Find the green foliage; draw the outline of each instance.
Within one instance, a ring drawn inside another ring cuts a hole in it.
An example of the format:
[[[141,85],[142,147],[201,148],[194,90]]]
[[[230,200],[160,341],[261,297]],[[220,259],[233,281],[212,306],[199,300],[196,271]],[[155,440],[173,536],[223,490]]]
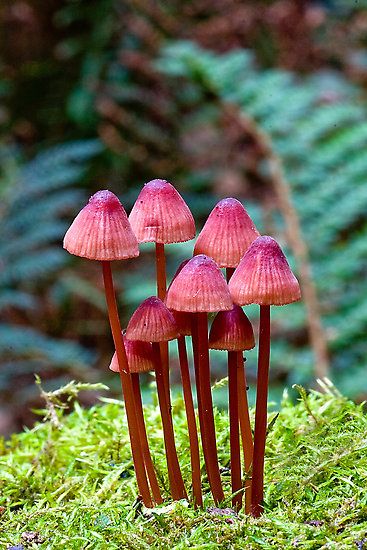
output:
[[[245,516],[241,510],[238,519],[229,511],[221,515],[209,510],[213,503],[204,474],[204,510],[195,510],[185,502],[169,503],[166,490],[168,481],[163,449],[159,413],[155,405],[146,408],[146,417],[152,453],[166,501],[164,505],[153,510],[144,509],[136,500],[137,489],[133,472],[124,411],[121,402],[103,397],[104,404],[85,410],[75,401],[72,414],[66,416],[59,396],[75,396],[81,388],[71,384],[55,393],[46,395],[46,414],[51,419],[0,444],[0,505],[5,507],[0,516],[0,543],[5,546],[23,543],[28,532],[37,537],[39,550],[54,549],[167,549],[261,549],[280,548],[288,550],[298,547],[313,550],[320,548],[347,550],[363,543],[367,529],[367,502],[365,488],[367,472],[366,436],[367,420],[363,408],[345,399],[330,385],[324,385],[325,393],[301,391],[301,398],[296,405],[285,396],[278,416],[273,415],[267,445],[267,455],[265,467],[265,515],[257,520]],[[187,430],[183,400],[174,401],[174,420],[181,465],[188,488],[190,484],[190,473]],[[226,413],[216,411],[220,466],[227,467],[229,459],[228,418]],[[229,500],[230,477],[223,474],[226,496]]]
[[[74,210],[82,202],[83,192],[74,186],[85,176],[90,160],[103,148],[98,140],[73,142],[48,149],[20,168],[5,163],[0,184],[1,194],[0,221],[0,308],[2,321],[0,325],[0,379],[3,398],[17,379],[18,383],[12,394],[13,403],[22,398],[18,393],[22,385],[21,378],[35,372],[55,372],[55,370],[77,372],[84,369],[94,358],[94,354],[74,342],[55,338],[49,333],[42,318],[46,308],[51,307],[48,290],[54,276],[60,277],[61,270],[70,262],[69,255],[61,248],[61,240],[68,226],[65,216]],[[38,327],[32,329],[29,324]]]
[[[219,112],[225,105],[235,105],[270,138],[274,152],[279,156],[291,187],[293,202],[301,221],[304,236],[310,251],[314,274],[322,306],[323,320],[327,330],[336,375],[343,381],[348,381],[351,367],[357,369],[365,366],[365,335],[367,327],[367,289],[366,285],[367,229],[365,214],[367,207],[367,187],[365,181],[367,162],[365,151],[367,143],[367,126],[364,120],[365,105],[360,96],[359,90],[337,74],[325,72],[302,78],[278,69],[259,70],[248,51],[232,51],[221,56],[204,50],[189,42],[179,42],[165,48],[157,67],[171,77],[182,94],[194,86],[199,96],[205,93]],[[291,370],[288,381],[307,379],[312,371],[312,358],[306,349],[282,345],[275,348],[274,361],[279,368]],[[295,336],[305,328],[305,317],[302,303],[288,307],[289,315],[283,312],[284,308],[273,308],[276,320]],[[362,387],[359,380],[353,390],[354,395],[367,391],[366,382]],[[258,168],[263,177],[267,177],[267,167],[265,163]],[[273,217],[281,235],[282,224],[278,216]],[[203,107],[200,100],[195,107],[199,110]],[[293,365],[304,366],[297,372]]]

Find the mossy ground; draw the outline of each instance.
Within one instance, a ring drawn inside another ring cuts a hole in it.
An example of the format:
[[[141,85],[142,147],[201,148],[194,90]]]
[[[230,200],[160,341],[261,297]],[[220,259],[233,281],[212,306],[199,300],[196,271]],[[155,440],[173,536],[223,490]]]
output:
[[[205,511],[196,510],[182,502],[171,505],[168,498],[164,508],[148,511],[135,504],[136,492],[123,408],[118,402],[106,402],[87,410],[81,408],[76,401],[72,414],[64,415],[59,410],[52,418],[0,445],[0,506],[0,545],[3,549],[21,544],[24,548],[51,549],[217,549],[268,549],[321,548],[334,549],[367,548],[367,465],[367,420],[362,406],[348,401],[331,388],[326,394],[301,392],[301,400],[295,405],[285,398],[268,436],[266,466],[266,512],[262,518],[255,520],[240,513],[238,518],[212,514],[206,508],[214,505],[205,485]],[[147,420],[153,456],[163,488],[168,487],[158,409],[154,405],[147,408]],[[189,450],[182,400],[175,400],[174,417],[180,461],[189,487]],[[228,466],[228,420],[225,412],[216,412],[221,466]],[[229,476],[223,476],[229,496]]]

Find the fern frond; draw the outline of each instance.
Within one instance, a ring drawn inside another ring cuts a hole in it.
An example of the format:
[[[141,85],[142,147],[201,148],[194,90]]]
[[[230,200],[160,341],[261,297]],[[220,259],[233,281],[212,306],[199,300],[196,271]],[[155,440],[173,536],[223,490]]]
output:
[[[236,63],[232,62],[231,53],[219,55],[206,51],[191,43],[180,44],[163,49],[159,63],[159,68],[169,76],[172,67],[176,76],[201,89],[216,93],[216,108],[230,104],[252,120],[261,133],[266,135],[274,153],[279,159],[292,193],[293,203],[297,210],[314,268],[314,276],[323,310],[323,321],[328,331],[333,363],[337,372],[362,364],[365,359],[364,335],[367,330],[367,288],[365,283],[367,255],[367,227],[365,222],[367,207],[367,187],[365,181],[367,170],[367,125],[365,121],[365,107],[359,89],[337,73],[321,72],[313,76],[300,78],[288,72],[276,69],[266,70],[258,69],[252,61],[251,54],[238,57]],[[312,357],[305,347],[280,347],[276,340],[273,356],[279,369],[284,369],[284,365],[303,365],[307,377],[312,371]],[[301,305],[295,311],[298,331],[306,321]],[[275,317],[285,331],[289,326],[280,313]],[[289,378],[298,376],[298,370],[294,375],[289,372]],[[367,391],[367,381],[363,390]]]

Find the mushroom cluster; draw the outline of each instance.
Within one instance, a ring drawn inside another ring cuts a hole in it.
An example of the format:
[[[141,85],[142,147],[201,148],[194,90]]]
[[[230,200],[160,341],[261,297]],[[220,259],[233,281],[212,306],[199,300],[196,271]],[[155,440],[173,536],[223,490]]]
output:
[[[210,362],[210,349],[227,351],[228,363],[229,437],[232,506],[238,511],[244,503],[245,512],[257,517],[263,512],[264,470],[270,350],[270,306],[287,304],[300,299],[300,288],[278,243],[271,237],[261,236],[242,204],[234,198],[227,198],[219,202],[211,212],[195,244],[193,257],[181,263],[167,290],[165,250],[163,245],[191,240],[195,237],[195,223],[189,208],[175,188],[165,180],[153,180],[143,187],[128,218],[118,198],[108,190],[96,192],[73,221],[64,238],[64,248],[72,254],[101,262],[108,313],[115,350],[109,367],[120,375],[138,491],[146,507],[164,502],[150,451],[144,416],[139,378],[140,373],[152,370],[155,374],[171,498],[175,500],[188,498],[177,453],[171,407],[168,341],[177,340],[178,352],[190,447],[192,486],[192,501],[195,506],[203,506],[202,473],[199,433],[206,474],[214,501],[219,505],[225,498],[218,455],[211,389]],[[155,242],[157,296],[148,297],[134,312],[125,331],[121,328],[112,275],[111,261],[138,257],[138,242]],[[251,427],[247,398],[246,374],[243,353],[255,347],[254,329],[241,306],[259,303],[260,313],[257,389],[254,432]],[[195,409],[185,337],[191,337],[197,402],[199,406]],[[217,313],[208,331],[208,313]]]

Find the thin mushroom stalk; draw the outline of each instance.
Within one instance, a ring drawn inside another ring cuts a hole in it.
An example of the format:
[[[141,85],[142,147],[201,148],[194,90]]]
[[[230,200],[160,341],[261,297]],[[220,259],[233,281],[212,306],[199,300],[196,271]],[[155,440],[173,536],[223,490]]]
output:
[[[138,486],[144,502],[145,506],[149,507],[153,506],[145,469],[137,419],[133,387],[128,365],[118,313],[112,277],[110,262],[104,261],[102,263],[104,283],[109,317],[111,329],[117,356],[124,400],[125,402],[127,419],[132,451],[134,465]]]
[[[143,408],[139,377],[139,373],[131,373],[132,380],[138,425],[144,461],[147,475],[154,499],[156,504],[161,504],[163,501],[160,490],[155,470],[150,451],[146,429]]]
[[[238,393],[237,370],[237,352],[229,351],[228,354],[228,376],[229,398],[230,441],[230,460],[231,478],[232,494],[234,495],[232,499],[232,506],[237,510],[241,509],[242,499],[242,493],[240,491],[242,487],[241,471],[240,450],[239,425]]]
[[[245,362],[242,351],[236,351],[237,365],[237,381],[238,416],[239,418],[240,432],[242,443],[244,467],[246,478],[244,484],[245,506],[245,513],[249,514],[251,510],[252,480],[253,445],[253,440],[249,413],[249,409],[247,395],[247,386],[245,372]],[[226,269],[226,278],[228,284],[236,268],[228,267]]]
[[[167,292],[166,303],[170,309],[180,312],[192,312],[192,339],[196,382],[198,398],[199,420],[204,458],[210,486],[215,502],[218,503],[225,499],[219,470],[211,389],[208,337],[207,312],[231,309],[233,304],[231,300],[226,282],[219,268],[212,259],[204,255],[200,254],[189,260],[176,275]]]
[[[166,293],[166,261],[164,244],[156,242],[155,245],[156,269],[157,295],[164,303]],[[161,342],[160,346],[162,365],[164,383],[166,390],[168,404],[171,408],[170,384],[169,373],[169,361],[168,342]]]
[[[158,297],[150,297],[143,302],[134,313],[129,322],[126,332],[126,337],[130,340],[138,340],[148,342],[152,342],[152,352],[156,377],[158,398],[161,414],[166,455],[168,471],[171,492],[173,500],[185,499],[187,496],[179,464],[175,442],[173,426],[173,422],[165,388],[160,350],[160,342],[172,340],[178,337],[177,325],[172,314]]]
[[[158,398],[161,414],[166,452],[168,472],[172,497],[174,500],[187,499],[187,496],[179,464],[175,443],[172,418],[170,411],[169,404],[167,400],[164,381],[161,356],[159,343],[153,343],[153,348]]]
[[[245,513],[249,514],[251,511],[252,476],[253,450],[253,440],[247,395],[247,386],[245,370],[245,359],[243,356],[242,352],[237,352],[237,359],[238,363],[237,370],[238,399],[239,405],[239,412],[240,430],[244,459],[244,467],[246,478],[244,483],[245,495]],[[243,401],[243,406],[240,405]]]
[[[258,517],[262,514],[263,510],[264,480],[264,466],[265,448],[267,425],[267,402],[269,378],[270,352],[270,306],[260,306],[260,322],[259,345],[256,404],[255,415],[254,448],[253,459],[252,482],[251,513],[254,517]]]
[[[213,497],[216,503],[220,503],[224,499],[224,495],[219,468],[217,447],[216,443],[215,426],[210,379],[210,370],[207,327],[207,313],[196,313],[193,317],[193,322],[195,326],[194,331],[198,338],[193,340],[193,346],[197,346],[194,356],[198,362],[195,369],[197,380],[198,404],[200,411],[199,417],[204,456],[209,481]]]
[[[240,418],[240,414],[239,403],[242,402],[242,396],[239,391],[238,382],[238,358],[244,350],[252,349],[255,345],[254,335],[251,323],[245,314],[239,306],[235,305],[231,310],[219,312],[213,321],[210,332],[209,339],[209,347],[212,349],[227,351],[228,359],[229,414],[230,424],[230,464],[231,468],[232,504],[235,509],[239,510],[242,504],[243,491],[241,473],[240,440],[240,432],[239,428]]]
[[[150,372],[155,370],[155,365],[153,359],[153,350],[151,342],[147,342],[128,340],[124,335],[124,340],[127,357],[132,380],[138,425],[145,467],[150,487],[156,504],[160,504],[163,502],[153,462],[150,451],[144,416],[143,405],[141,393],[139,376],[141,373]],[[109,368],[115,372],[119,372],[116,352],[111,361]]]
[[[179,359],[182,384],[184,398],[190,445],[190,453],[193,493],[194,505],[202,508],[203,504],[201,482],[200,457],[199,445],[194,405],[193,401],[189,369],[185,339],[185,336],[181,336],[177,339],[178,345]]]
[[[267,401],[269,374],[270,350],[270,305],[280,306],[300,300],[301,296],[299,284],[291,270],[285,256],[277,242],[269,236],[262,236],[254,240],[240,262],[229,282],[229,289],[234,302],[239,305],[254,303],[260,304],[260,327],[255,421],[253,467],[252,478],[251,513],[254,517],[258,517],[264,512],[264,469],[267,423]]]

